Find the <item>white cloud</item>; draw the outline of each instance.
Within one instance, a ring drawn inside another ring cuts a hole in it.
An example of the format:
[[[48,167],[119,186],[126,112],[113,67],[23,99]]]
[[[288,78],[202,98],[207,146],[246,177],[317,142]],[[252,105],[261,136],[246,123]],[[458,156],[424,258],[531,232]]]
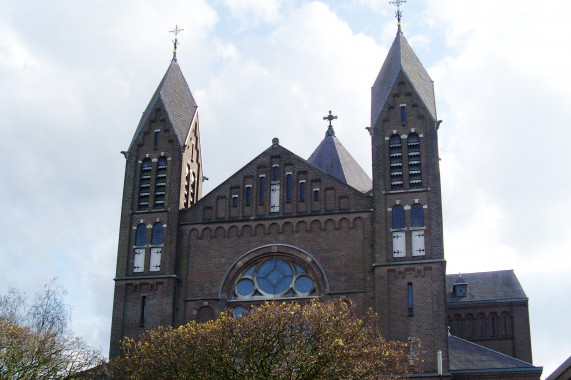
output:
[[[243,0],[239,1],[231,0],[223,0],[224,5],[228,7],[233,16],[240,19],[245,23],[251,25],[261,21],[268,23],[275,22],[278,18],[280,9],[283,3],[279,0]]]

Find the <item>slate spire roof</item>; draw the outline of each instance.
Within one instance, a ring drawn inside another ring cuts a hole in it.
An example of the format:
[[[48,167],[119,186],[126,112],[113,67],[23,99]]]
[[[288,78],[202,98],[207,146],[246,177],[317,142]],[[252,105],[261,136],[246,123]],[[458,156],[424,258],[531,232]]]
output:
[[[369,191],[372,187],[372,181],[361,167],[336,137],[332,126],[329,126],[324,138],[320,144],[311,155],[308,159],[308,162],[324,171],[324,172],[362,192]]]
[[[372,90],[371,127],[375,126],[379,116],[401,71],[408,79],[434,120],[434,122],[437,118],[433,82],[425,69],[405,38],[399,26],[399,29],[380,71],[373,85]]]
[[[130,151],[143,127],[148,119],[152,114],[153,109],[161,102],[164,106],[165,111],[171,123],[181,146],[185,143],[188,134],[191,128],[192,121],[197,110],[197,105],[176,59],[175,54],[164,76],[158,86],[142,116],[130,146]]]

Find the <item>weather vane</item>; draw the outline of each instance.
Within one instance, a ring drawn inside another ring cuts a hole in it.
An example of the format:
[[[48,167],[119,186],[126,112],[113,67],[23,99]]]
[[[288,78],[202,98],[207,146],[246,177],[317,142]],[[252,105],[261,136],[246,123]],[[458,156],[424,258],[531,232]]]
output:
[[[331,110],[329,110],[329,114],[328,115],[323,117],[323,120],[328,120],[329,122],[328,131],[327,129],[326,136],[334,136],[335,134],[333,130],[332,123],[332,121],[338,118],[336,115],[333,115]]]
[[[401,22],[402,12],[400,9],[400,5],[407,2],[405,1],[407,0],[393,0],[395,1],[390,1],[389,3],[397,6],[397,10],[395,13],[395,17],[397,18],[399,30],[400,30]]]
[[[176,56],[178,44],[179,44],[178,39],[178,34],[185,29],[178,28],[178,25],[175,25],[175,27],[173,30],[169,31],[169,33],[173,33],[175,35],[175,39],[173,41],[174,48],[173,53],[173,60],[177,61],[176,60]]]

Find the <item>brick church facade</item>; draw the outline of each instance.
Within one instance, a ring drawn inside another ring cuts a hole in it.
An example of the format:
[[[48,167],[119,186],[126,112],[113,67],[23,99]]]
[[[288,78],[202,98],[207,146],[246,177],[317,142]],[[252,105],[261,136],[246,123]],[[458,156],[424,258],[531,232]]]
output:
[[[197,106],[175,56],[147,107],[125,154],[126,164],[113,309],[110,356],[119,355],[119,340],[124,336],[136,337],[144,330],[163,325],[178,326],[191,320],[208,321],[230,307],[237,315],[266,300],[351,299],[358,314],[372,307],[378,314],[381,331],[387,339],[420,342],[413,350],[422,361],[413,371],[424,378],[540,378],[541,367],[532,366],[527,299],[512,271],[447,275],[444,256],[438,144],[438,122],[432,80],[409,45],[400,28],[372,88],[371,114],[372,180],[336,138],[331,114],[326,135],[308,160],[298,156],[273,139],[270,146],[203,198],[201,149]]]

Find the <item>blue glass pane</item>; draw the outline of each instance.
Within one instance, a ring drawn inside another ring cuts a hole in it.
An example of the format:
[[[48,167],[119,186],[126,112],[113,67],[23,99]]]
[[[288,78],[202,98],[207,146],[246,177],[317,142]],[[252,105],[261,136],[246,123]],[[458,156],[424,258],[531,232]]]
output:
[[[137,228],[136,236],[136,240],[135,245],[138,246],[144,246],[146,243],[146,227],[144,224],[140,224]]]
[[[246,276],[252,277],[254,272],[255,266],[253,266],[243,275]]]
[[[245,311],[245,308],[241,306],[237,306],[239,307],[234,308],[233,317],[236,318],[240,317],[240,316],[244,315]]]
[[[259,267],[257,275],[259,277],[266,277],[274,268],[274,260],[270,261],[268,261],[264,263]]]
[[[422,205],[418,204],[414,204],[411,208],[411,223],[412,227],[423,227],[424,225],[423,209]]]
[[[295,282],[295,287],[298,292],[303,293],[307,293],[311,291],[313,287],[313,281],[307,276],[300,276]]]
[[[163,244],[163,228],[162,224],[158,223],[157,223],[153,226],[152,235],[152,244],[154,245],[158,245]]]
[[[295,269],[297,274],[305,273],[306,272],[304,268],[303,268],[299,265],[298,264],[294,264]]]
[[[291,276],[293,275],[293,271],[290,265],[284,261],[282,260],[275,260],[276,269],[285,276]]]
[[[236,287],[236,291],[238,295],[243,296],[247,296],[251,294],[253,292],[254,288],[254,284],[252,280],[248,279],[242,279],[237,283]]]
[[[392,212],[392,227],[393,229],[400,228],[404,228],[405,226],[405,219],[404,208],[398,205],[393,207]]]
[[[276,295],[284,292],[290,287],[293,279],[293,271],[290,265],[284,261],[275,259],[277,260],[271,260],[264,263],[259,267],[256,277],[259,288],[266,293]]]
[[[167,166],[167,158],[163,156],[159,158],[157,163],[159,167],[160,166]]]
[[[143,169],[152,167],[152,163],[150,159],[146,158],[148,159],[143,160],[142,167]]]

